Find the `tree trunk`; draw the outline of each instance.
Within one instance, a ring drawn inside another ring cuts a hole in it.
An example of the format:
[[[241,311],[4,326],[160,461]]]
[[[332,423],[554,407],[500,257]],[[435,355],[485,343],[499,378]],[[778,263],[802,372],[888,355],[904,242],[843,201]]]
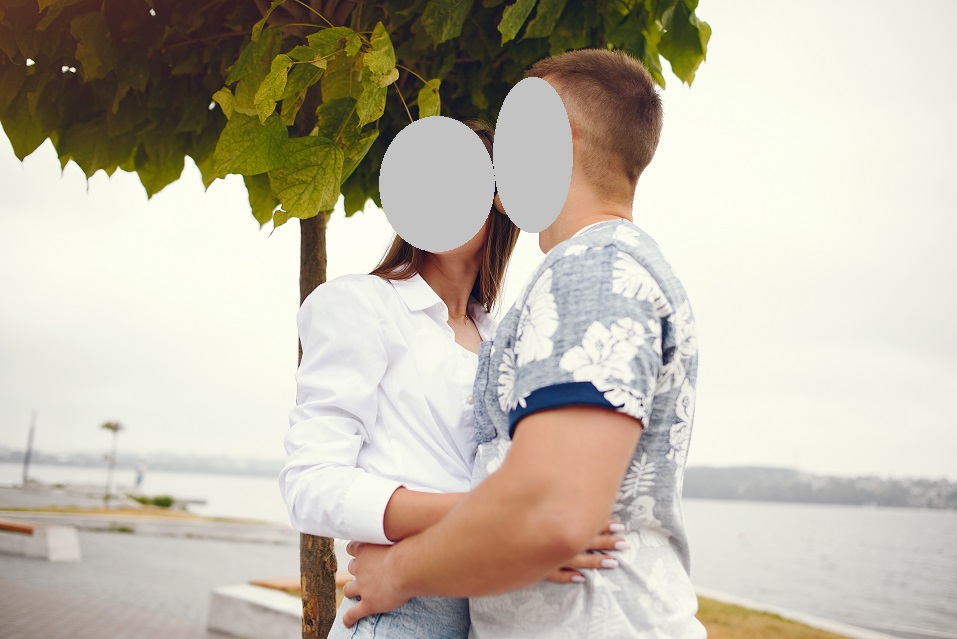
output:
[[[332,539],[305,534],[300,535],[300,547],[301,594],[303,607],[302,639],[326,639],[336,617],[336,589],[335,576],[338,568]],[[317,216],[300,221],[301,242],[300,263],[300,299],[301,303],[320,284],[326,280],[326,246],[325,239],[327,212],[320,212]],[[300,343],[299,356],[301,362],[302,352]]]

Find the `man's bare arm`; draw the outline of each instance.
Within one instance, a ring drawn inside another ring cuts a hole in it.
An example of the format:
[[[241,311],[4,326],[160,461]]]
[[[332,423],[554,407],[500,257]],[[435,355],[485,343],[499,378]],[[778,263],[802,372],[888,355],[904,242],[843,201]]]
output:
[[[605,409],[590,407],[566,407],[533,414],[523,419],[515,433],[512,447],[501,468],[465,497],[438,524],[387,549],[366,546],[359,550],[349,569],[358,578],[346,587],[346,596],[361,595],[362,601],[350,610],[357,611],[345,619],[347,623],[375,612],[383,612],[413,596],[469,597],[508,592],[535,582],[586,548],[596,531],[603,528],[641,432],[641,423],[628,416]]]

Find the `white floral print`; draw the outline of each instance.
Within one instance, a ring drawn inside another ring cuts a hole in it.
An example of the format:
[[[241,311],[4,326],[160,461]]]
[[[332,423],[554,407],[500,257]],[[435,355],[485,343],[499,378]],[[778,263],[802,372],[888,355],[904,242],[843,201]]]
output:
[[[528,294],[518,323],[515,348],[518,354],[516,362],[518,366],[524,366],[531,362],[546,359],[552,354],[553,346],[552,338],[558,327],[558,313],[554,297],[551,292],[552,282],[552,269],[546,269],[537,280]]]
[[[515,387],[516,383],[516,369],[514,351],[512,348],[505,348],[502,354],[502,358],[499,368],[497,391],[500,406],[503,412],[509,412],[519,406],[525,408],[527,395],[519,395]]]
[[[644,326],[630,318],[620,318],[607,328],[600,322],[593,322],[586,331],[581,344],[570,349],[562,357],[558,365],[564,370],[571,372],[575,381],[590,381],[598,388],[601,384],[609,388],[610,381],[631,382],[635,378],[632,362],[638,352],[639,347],[651,340],[653,345],[660,336],[660,330],[656,333],[654,324]]]
[[[646,452],[642,452],[639,458],[633,460],[623,482],[619,492],[619,501],[624,501],[634,499],[639,493],[650,491],[654,485],[656,474],[656,466],[655,462],[649,459]]]
[[[621,242],[631,247],[638,247],[640,243],[641,235],[637,228],[627,225],[620,225],[614,230],[613,239]]]
[[[674,461],[676,465],[675,471],[676,477],[683,474],[683,469],[686,462],[691,432],[691,424],[694,412],[695,393],[693,387],[685,380],[679,392],[675,411],[678,419],[671,427],[669,433],[669,443],[670,447],[666,457],[669,461]]]
[[[659,317],[665,317],[671,315],[673,310],[671,305],[655,278],[632,256],[619,251],[613,267],[612,282],[612,290],[616,293],[624,296],[651,303]]]

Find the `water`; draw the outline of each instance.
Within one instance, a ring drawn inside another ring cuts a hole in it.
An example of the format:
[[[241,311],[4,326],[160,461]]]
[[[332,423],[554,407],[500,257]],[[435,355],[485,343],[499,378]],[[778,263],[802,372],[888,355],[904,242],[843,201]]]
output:
[[[699,585],[753,600],[874,629],[909,639],[957,639],[957,512],[945,511],[685,499],[685,517],[692,550],[693,581]],[[244,517],[287,523],[276,477],[149,471],[141,488],[144,494],[206,499],[206,504],[190,510],[206,515]],[[105,481],[105,469],[33,465],[29,476],[45,482],[102,485]],[[0,463],[0,483],[18,483],[21,477],[20,465]],[[133,470],[117,469],[115,484],[131,486],[134,480]]]
[[[169,495],[179,498],[206,500],[204,505],[190,505],[189,510],[200,515],[238,517],[288,523],[288,516],[279,491],[278,477],[249,475],[175,472],[148,469],[140,489],[141,494],[152,496]],[[59,483],[88,486],[105,486],[107,473],[105,468],[31,464],[29,470],[30,479],[49,484]],[[19,484],[22,479],[22,465],[0,462],[0,484]],[[114,472],[114,486],[116,491],[132,491],[136,476],[132,469],[118,468]]]
[[[882,631],[900,637],[957,638],[957,512],[951,511],[685,499],[684,513],[692,551],[692,578],[696,584],[750,599]]]

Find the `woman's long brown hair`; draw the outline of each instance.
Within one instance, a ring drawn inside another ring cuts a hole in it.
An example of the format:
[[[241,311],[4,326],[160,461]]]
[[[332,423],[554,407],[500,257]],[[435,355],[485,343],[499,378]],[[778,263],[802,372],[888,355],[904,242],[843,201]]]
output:
[[[519,235],[519,229],[508,216],[499,213],[493,206],[490,211],[489,225],[484,250],[483,260],[472,289],[471,294],[487,311],[491,312],[498,298],[508,261],[513,251]],[[420,271],[426,252],[411,245],[400,237],[396,236],[387,252],[371,274],[390,280],[402,280],[411,278]],[[492,128],[485,123],[475,120],[470,120],[465,122],[483,141],[491,158],[493,146],[494,134]]]

